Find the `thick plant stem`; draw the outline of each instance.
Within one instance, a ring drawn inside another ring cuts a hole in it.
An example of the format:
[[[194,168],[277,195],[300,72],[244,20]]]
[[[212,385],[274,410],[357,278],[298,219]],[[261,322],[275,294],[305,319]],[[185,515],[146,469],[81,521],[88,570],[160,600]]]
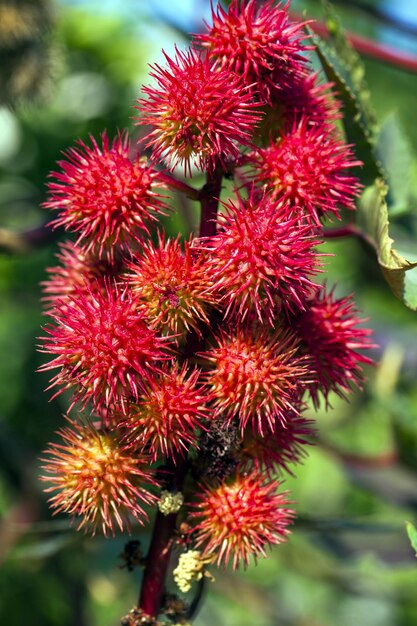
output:
[[[146,616],[157,617],[160,611],[164,590],[164,585],[171,552],[173,534],[175,530],[176,522],[176,514],[165,516],[158,511],[155,521],[151,543],[148,554],[139,602],[139,606]]]
[[[217,223],[216,225],[217,214],[221,189],[222,179],[224,171],[222,167],[218,165],[213,172],[207,174],[207,181],[203,188],[200,190],[199,197],[201,205],[200,232],[200,237],[209,237],[215,235]]]
[[[165,516],[158,511],[155,520],[152,537],[146,561],[139,601],[139,607],[144,617],[148,617],[152,620],[157,618],[160,612],[163,599],[165,583],[176,528],[177,514],[173,514]],[[217,166],[213,172],[207,174],[207,182],[198,194],[201,205],[200,236],[213,236],[216,232],[216,222],[223,172],[223,168]],[[181,490],[187,471],[187,460],[178,458],[176,463],[172,463],[169,469],[173,477],[173,482],[177,490]]]
[[[158,510],[155,520],[151,542],[146,560],[146,564],[142,584],[139,601],[139,607],[145,616],[152,618],[157,618],[160,612],[164,591],[165,580],[168,568],[176,525],[177,514],[164,515]],[[172,477],[172,485],[177,491],[181,490],[185,477],[187,469],[187,463],[186,459],[177,459],[176,463],[172,463],[166,469]]]

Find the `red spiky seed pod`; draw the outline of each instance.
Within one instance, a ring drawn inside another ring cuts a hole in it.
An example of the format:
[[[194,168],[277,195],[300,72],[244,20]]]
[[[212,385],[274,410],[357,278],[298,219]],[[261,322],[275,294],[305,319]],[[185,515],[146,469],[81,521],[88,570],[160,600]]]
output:
[[[154,462],[160,455],[175,458],[178,454],[182,455],[192,447],[197,448],[198,429],[204,429],[204,422],[209,416],[207,405],[209,398],[200,382],[200,373],[197,369],[189,372],[185,365],[180,369],[176,366],[169,371],[166,367],[159,376],[148,380],[145,384],[140,400],[130,407],[127,417],[122,421],[122,425],[126,432],[125,440],[136,447],[146,449]]]
[[[241,454],[241,467],[262,472],[266,471],[268,475],[284,472],[293,475],[291,466],[300,463],[305,458],[307,445],[312,445],[314,436],[313,422],[295,413],[293,415],[287,414],[286,424],[277,424],[275,430],[262,436],[257,432],[249,428],[245,429]]]
[[[300,122],[265,149],[260,149],[253,156],[254,179],[271,193],[273,197],[289,204],[298,216],[305,216],[319,227],[322,217],[340,217],[340,208],[355,209],[354,200],[361,188],[357,178],[349,174],[349,169],[363,164],[355,159],[350,148],[335,133],[329,126],[324,124],[311,127],[305,117]]]
[[[114,404],[120,405],[123,411],[127,410],[130,398],[137,400],[144,380],[160,369],[161,362],[169,358],[167,351],[167,339],[159,337],[147,323],[143,315],[137,309],[137,300],[127,289],[123,291],[108,283],[104,292],[89,290],[87,294],[81,291],[56,304],[55,310],[51,314],[57,324],[48,324],[45,329],[50,336],[43,337],[43,351],[57,356],[50,362],[41,367],[41,371],[60,368],[60,372],[51,380],[51,387],[56,385],[63,387],[57,393],[67,388],[75,388],[75,400],[81,400],[84,406],[90,399],[98,411]]]
[[[78,233],[77,244],[82,244],[87,252],[92,251],[100,255],[104,254],[112,260],[114,253],[114,246],[125,252],[136,242],[142,242],[143,235],[149,233],[149,223],[155,220],[157,215],[166,210],[161,195],[156,192],[156,188],[161,186],[158,173],[146,163],[146,159],[137,156],[130,161],[130,144],[127,134],[119,134],[111,143],[104,131],[101,136],[101,147],[91,135],[91,148],[79,139],[77,148],[73,147],[64,152],[65,160],[57,162],[62,171],[50,173],[55,180],[49,184],[49,198],[43,207],[59,211],[58,217],[51,222],[54,228],[62,226],[67,230]]]
[[[49,502],[55,513],[64,512],[75,518],[80,519],[77,529],[83,528],[87,531],[101,531],[105,535],[114,535],[116,528],[131,530],[131,517],[142,526],[148,518],[143,506],[156,503],[156,497],[149,491],[149,487],[156,484],[148,467],[149,460],[125,448],[120,442],[120,437],[117,432],[98,431],[90,424],[81,424],[69,420],[69,425],[58,432],[64,442],[51,444],[45,454],[43,470],[45,474],[41,479],[51,484],[45,492],[58,492],[50,498]]]
[[[291,320],[292,325],[302,340],[304,350],[312,361],[312,368],[316,374],[316,380],[309,390],[315,405],[319,404],[320,393],[327,400],[329,393],[333,391],[343,397],[355,387],[361,388],[363,381],[362,365],[373,363],[372,359],[357,351],[376,347],[371,343],[370,336],[373,330],[357,326],[367,320],[359,318],[357,309],[351,296],[340,298],[335,297],[333,290],[328,294],[324,288],[314,297],[307,310]]]
[[[281,89],[306,73],[307,60],[304,53],[308,48],[300,42],[307,37],[303,32],[304,23],[290,22],[288,15],[288,3],[276,5],[273,0],[260,4],[253,0],[232,0],[227,13],[219,4],[216,10],[212,10],[212,26],[208,26],[208,32],[195,36],[195,40],[208,51],[209,56],[220,63],[221,67],[243,76],[246,83],[251,86],[261,99],[267,102]]]
[[[202,321],[208,324],[209,320],[207,313],[209,308],[217,304],[218,299],[213,278],[210,274],[208,263],[204,251],[193,248],[193,240],[187,241],[181,244],[179,236],[176,240],[166,239],[159,233],[157,245],[150,241],[144,244],[141,254],[136,256],[127,266],[131,272],[124,277],[138,298],[139,306],[151,323],[162,332],[181,336],[192,329],[198,331],[198,325]]]
[[[105,281],[110,278],[115,278],[119,269],[119,264],[110,262],[106,259],[101,259],[91,252],[87,252],[81,247],[71,242],[59,243],[59,251],[56,256],[59,262],[58,266],[47,268],[49,276],[48,280],[41,283],[45,295],[43,299],[47,304],[48,309],[50,312],[58,300],[63,300],[69,296],[82,292],[87,294],[89,290],[105,290]]]
[[[294,333],[277,331],[271,334],[264,327],[240,326],[235,331],[221,332],[216,339],[217,346],[202,354],[212,365],[212,369],[206,373],[207,382],[213,398],[213,404],[218,414],[223,414],[229,422],[236,417],[239,421],[243,433],[248,424],[262,435],[269,430],[273,432],[280,423],[285,427],[288,414],[292,415],[297,412],[301,397],[311,380],[308,358],[299,355],[299,343]]]
[[[253,309],[261,321],[268,320],[272,325],[283,305],[287,311],[303,307],[305,302],[317,287],[311,280],[312,276],[320,271],[319,257],[314,247],[321,243],[309,225],[300,225],[296,218],[286,216],[286,206],[271,200],[265,195],[258,195],[253,189],[246,200],[239,195],[236,200],[225,203],[226,213],[219,218],[219,233],[209,242],[208,247],[212,253],[212,264],[217,286],[224,294],[226,313],[237,313],[242,319]]]
[[[239,145],[251,145],[251,138],[258,119],[257,106],[252,100],[251,94],[236,74],[219,68],[202,54],[190,48],[187,52],[176,51],[175,60],[166,55],[167,67],[153,66],[151,76],[157,81],[157,86],[142,88],[148,99],[139,99],[137,108],[141,111],[140,124],[149,124],[153,128],[147,137],[147,145],[153,148],[154,157],[165,162],[172,168],[179,164],[184,164],[185,174],[190,173],[192,163],[202,170],[212,170],[219,161],[224,167],[228,159],[236,159],[239,155]]]
[[[291,132],[303,118],[309,127],[321,127],[325,125],[332,126],[341,116],[340,105],[332,93],[332,83],[321,83],[317,73],[313,73],[293,82],[281,90],[279,94],[271,103],[262,109],[263,116],[257,134],[257,144],[264,148],[268,147],[272,141],[280,138],[283,132]]]
[[[289,132],[304,119],[309,127],[319,127],[326,124],[333,124],[341,117],[340,104],[337,100],[332,92],[333,84],[320,82],[320,75],[317,73],[312,73],[304,77],[291,83],[287,88],[282,90],[280,94],[279,103],[283,106],[284,110],[285,127]]]
[[[248,565],[252,557],[266,556],[266,547],[283,542],[289,533],[288,526],[292,521],[294,514],[288,507],[288,492],[277,493],[280,484],[276,481],[268,480],[260,473],[256,472],[247,475],[237,476],[233,482],[212,486],[205,484],[200,485],[197,490],[198,500],[193,504],[194,510],[189,517],[195,522],[194,532],[196,548],[203,547],[203,555],[215,558],[218,565],[232,564],[233,568],[237,568],[241,564]]]

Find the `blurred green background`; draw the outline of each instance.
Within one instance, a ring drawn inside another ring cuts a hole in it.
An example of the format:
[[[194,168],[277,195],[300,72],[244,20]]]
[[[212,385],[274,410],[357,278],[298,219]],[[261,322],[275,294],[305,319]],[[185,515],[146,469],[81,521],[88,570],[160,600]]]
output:
[[[161,47],[171,53],[174,42],[186,44],[185,31],[197,32],[203,12],[208,19],[210,3],[200,0],[161,2],[85,2],[41,4],[42,12],[33,18],[34,46],[27,44],[15,55],[16,41],[6,39],[4,23],[0,27],[0,237],[0,625],[19,626],[114,626],[136,602],[141,572],[130,573],[119,567],[125,538],[89,538],[75,532],[64,518],[52,520],[38,479],[41,453],[61,423],[69,401],[64,395],[48,403],[50,394],[44,392],[49,376],[35,372],[46,358],[35,350],[42,323],[40,282],[46,278],[45,267],[53,265],[58,236],[45,236],[42,226],[49,218],[39,206],[45,197],[45,181],[61,151],[77,138],[134,125],[132,105],[147,77],[147,63],[161,60]],[[285,483],[293,494],[299,516],[290,542],[272,551],[271,557],[245,572],[219,572],[208,590],[195,624],[201,626],[410,626],[417,623],[417,563],[405,533],[405,520],[417,521],[417,315],[395,299],[381,275],[372,252],[356,240],[336,240],[325,247],[337,256],[327,259],[328,283],[337,282],[340,295],[355,291],[358,305],[375,332],[377,368],[370,370],[365,391],[352,396],[350,404],[334,399],[332,411],[318,413],[319,440],[305,461]],[[381,124],[387,123],[402,147],[393,165],[408,170],[410,178],[403,204],[395,208],[396,229],[406,233],[417,218],[417,159],[417,127],[415,123],[417,75],[368,58],[365,62],[373,102]],[[366,6],[388,12],[404,26],[397,28],[361,10],[356,2],[337,3],[337,9],[347,29],[417,56],[417,2],[361,2]],[[197,220],[193,207],[183,206],[181,215],[166,222],[170,231],[190,229]],[[320,2],[293,1],[292,9],[320,18]],[[14,233],[26,232],[23,243]],[[416,242],[409,242],[416,255]]]

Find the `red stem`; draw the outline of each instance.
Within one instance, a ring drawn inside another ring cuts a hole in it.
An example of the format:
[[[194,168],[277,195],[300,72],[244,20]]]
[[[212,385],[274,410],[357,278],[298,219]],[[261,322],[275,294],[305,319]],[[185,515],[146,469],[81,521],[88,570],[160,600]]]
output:
[[[139,607],[142,612],[142,617],[152,620],[157,618],[160,612],[164,593],[165,581],[169,565],[176,527],[177,513],[166,516],[158,512],[155,519],[152,537],[146,561],[139,601]],[[216,232],[216,220],[222,181],[223,170],[220,166],[215,168],[213,172],[207,174],[206,184],[198,193],[201,207],[200,236],[213,236]],[[175,482],[176,489],[181,491],[187,471],[187,463],[186,459],[177,460],[176,464],[172,463],[169,469]],[[184,185],[175,179],[171,179],[171,182],[175,180],[175,184]]]
[[[177,514],[164,515],[158,511],[155,520],[151,542],[146,560],[146,565],[139,600],[139,605],[145,617],[157,618],[160,611],[164,592],[164,585],[170,559],[176,525]],[[176,464],[171,464],[170,471],[174,474],[175,486],[180,491],[186,474],[187,464],[185,459],[179,459]]]
[[[373,41],[367,38],[360,36],[346,30],[345,34],[347,39],[357,51],[369,57],[374,58],[381,62],[390,64],[408,72],[417,73],[417,57],[404,52],[400,52],[388,46]],[[312,30],[322,37],[327,39],[329,36],[327,27],[323,22],[315,21],[309,24]],[[304,18],[298,13],[291,13],[294,19],[303,21]]]
[[[363,231],[359,227],[354,224],[349,224],[342,227],[331,228],[327,228],[323,229],[323,237],[327,239],[341,238],[353,236],[361,239],[374,248],[375,248],[375,244],[373,240]]]
[[[200,195],[200,191],[189,185],[183,181],[179,180],[173,176],[165,172],[161,172],[158,176],[159,180],[160,180],[166,184],[168,188],[178,191],[184,194],[189,198],[193,200],[199,200]]]
[[[176,514],[165,516],[159,511],[155,520],[154,529],[147,559],[146,567],[142,584],[139,605],[145,616],[157,617],[160,611],[164,589],[164,584],[170,559],[172,539],[176,524]]]
[[[219,201],[221,190],[222,179],[224,172],[223,168],[220,165],[215,168],[213,172],[207,174],[206,183],[199,193],[199,199],[201,204],[200,237],[210,237],[216,234],[217,224],[217,216]]]

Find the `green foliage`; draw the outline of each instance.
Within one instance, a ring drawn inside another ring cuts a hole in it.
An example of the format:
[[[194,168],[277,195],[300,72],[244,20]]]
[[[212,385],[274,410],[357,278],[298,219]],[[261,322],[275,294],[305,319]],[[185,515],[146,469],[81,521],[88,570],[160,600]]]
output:
[[[416,558],[417,556],[417,530],[415,526],[410,522],[406,522],[406,526],[407,534],[408,536],[412,547],[416,553]]]
[[[365,238],[375,249],[381,270],[394,294],[413,310],[417,310],[417,256],[410,244],[410,238],[415,243],[417,236],[417,229],[413,231],[414,238],[409,237],[395,246],[389,217],[413,215],[412,182],[413,166],[416,161],[409,144],[394,116],[389,116],[380,130],[370,99],[370,94],[365,77],[365,67],[359,56],[345,38],[339,19],[328,0],[322,0],[329,40],[325,42],[316,35],[312,35],[322,67],[328,79],[334,83],[343,105],[343,124],[347,138],[355,147],[355,154],[364,162],[360,178],[366,187],[358,204],[357,221]]]
[[[408,138],[402,128],[397,114],[391,113],[387,117],[382,125],[377,139],[376,150],[380,161],[386,174],[389,192],[388,194],[389,214],[392,219],[408,213],[415,208],[413,194],[413,167],[416,162],[416,158],[414,154]]]
[[[417,473],[416,459],[417,457],[417,391],[411,384],[404,389],[402,393],[396,395],[394,405],[392,411],[392,431],[399,457],[401,463],[413,472]]]
[[[394,242],[390,235],[388,213],[386,201],[386,196],[388,189],[385,183],[378,178],[372,187],[368,187],[364,192],[358,207],[358,223],[369,238],[376,251],[379,264],[387,281],[395,295],[404,301],[409,308],[417,311],[417,261],[407,260],[394,246]]]
[[[375,146],[378,127],[374,111],[370,101],[370,93],[365,78],[365,67],[359,56],[346,40],[339,19],[328,1],[323,0],[326,22],[329,38],[327,43],[309,30],[311,36],[324,71],[329,81],[334,83],[339,98],[343,105],[343,124],[348,142],[355,146],[355,154],[364,163],[360,175],[362,182],[366,185],[371,184],[376,177],[383,175],[380,163],[377,158]]]

